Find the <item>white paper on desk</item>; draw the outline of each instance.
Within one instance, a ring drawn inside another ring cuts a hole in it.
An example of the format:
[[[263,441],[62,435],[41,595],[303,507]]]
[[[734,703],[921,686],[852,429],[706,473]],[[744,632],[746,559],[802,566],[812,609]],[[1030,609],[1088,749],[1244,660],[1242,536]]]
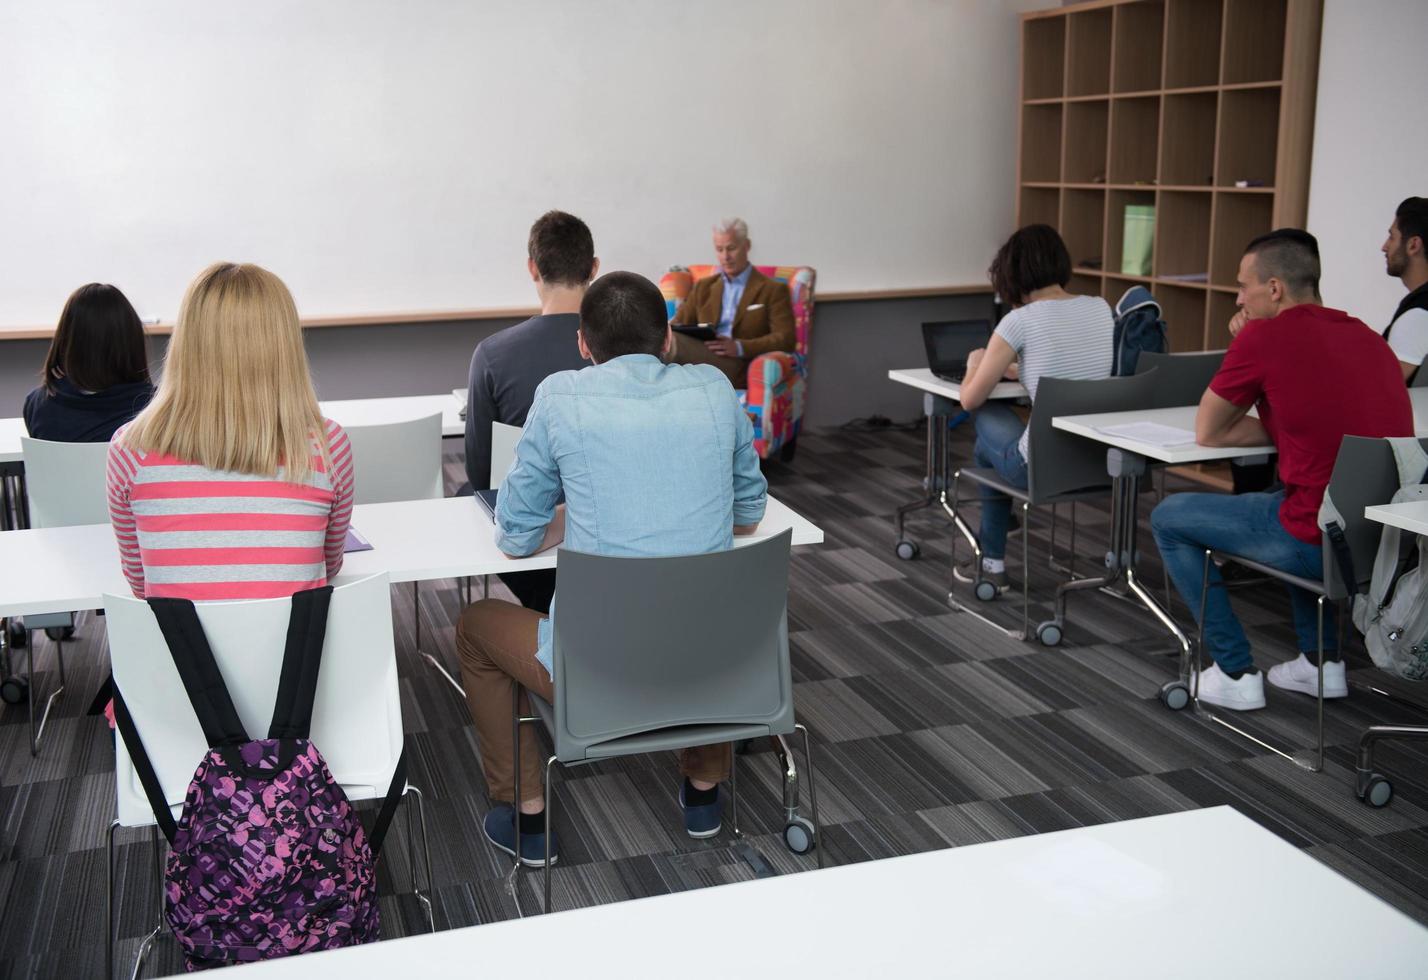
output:
[[[1097,431],[1107,435],[1143,443],[1160,448],[1170,448],[1196,444],[1195,432],[1185,429],[1153,422],[1133,422],[1108,426],[1098,427]]]

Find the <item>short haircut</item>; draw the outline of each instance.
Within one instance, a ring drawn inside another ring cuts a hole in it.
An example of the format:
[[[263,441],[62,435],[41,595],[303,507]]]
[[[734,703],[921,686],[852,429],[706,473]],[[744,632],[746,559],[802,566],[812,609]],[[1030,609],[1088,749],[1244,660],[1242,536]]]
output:
[[[586,345],[597,362],[604,362],[623,355],[640,353],[659,355],[664,347],[667,331],[667,307],[659,288],[645,277],[629,272],[614,272],[602,276],[591,285],[583,298],[580,310],[581,330]]]
[[[53,394],[55,382],[62,376],[84,391],[102,391],[115,385],[143,381],[149,378],[144,332],[141,320],[123,293],[112,285],[91,283],[77,289],[68,299],[62,312],[42,370],[42,383]]]
[[[1428,251],[1428,199],[1416,196],[1405,199],[1398,207],[1395,213],[1395,222],[1403,239],[1417,236]]]
[[[748,241],[748,226],[743,219],[735,217],[721,219],[712,229],[715,234],[732,234],[737,241]]]
[[[580,218],[558,210],[551,210],[542,215],[531,227],[528,240],[528,255],[534,262],[541,279],[550,285],[582,286],[590,282],[595,256],[592,235],[587,225]]]
[[[1321,271],[1319,247],[1315,236],[1303,230],[1292,228],[1280,228],[1256,238],[1246,246],[1245,255],[1255,255],[1257,273],[1263,282],[1275,277],[1283,282],[1291,296],[1312,295],[1318,297]]]
[[[993,288],[1001,300],[1012,305],[1022,305],[1029,293],[1053,285],[1065,287],[1071,279],[1071,259],[1062,238],[1053,228],[1044,224],[1033,224],[1019,229],[999,249],[988,271]]]

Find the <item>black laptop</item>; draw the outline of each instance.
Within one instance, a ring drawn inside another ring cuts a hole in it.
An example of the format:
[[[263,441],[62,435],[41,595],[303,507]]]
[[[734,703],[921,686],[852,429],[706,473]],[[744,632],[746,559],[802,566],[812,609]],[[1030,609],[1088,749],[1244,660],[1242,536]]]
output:
[[[929,368],[936,377],[954,383],[962,383],[966,374],[968,357],[973,351],[986,347],[992,334],[992,326],[988,319],[926,322],[921,325]]]

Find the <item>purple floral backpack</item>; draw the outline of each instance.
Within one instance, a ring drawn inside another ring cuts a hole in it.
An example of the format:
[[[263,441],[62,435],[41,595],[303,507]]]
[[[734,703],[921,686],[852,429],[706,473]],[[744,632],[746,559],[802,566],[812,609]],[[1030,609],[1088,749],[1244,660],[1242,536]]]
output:
[[[165,878],[165,917],[184,953],[188,971],[367,943],[381,936],[374,862],[406,783],[403,753],[370,835],[365,832],[357,814],[309,736],[331,586],[294,594],[275,708],[267,738],[254,741],[245,733],[191,601],[174,599],[149,600],[210,748],[194,772],[178,822],[174,821],[142,742],[118,691],[115,695],[115,719],[160,827],[171,845]]]

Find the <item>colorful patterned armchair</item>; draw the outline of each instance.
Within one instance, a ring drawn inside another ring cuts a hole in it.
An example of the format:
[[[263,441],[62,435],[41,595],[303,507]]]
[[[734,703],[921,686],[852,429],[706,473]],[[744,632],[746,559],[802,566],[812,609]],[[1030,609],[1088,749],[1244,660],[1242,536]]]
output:
[[[776,455],[785,462],[792,460],[806,402],[807,360],[814,305],[816,272],[812,267],[755,265],[759,273],[789,285],[796,335],[796,350],[792,352],[773,352],[757,356],[749,364],[748,389],[737,392],[753,424],[755,449],[764,460]],[[671,318],[696,281],[718,273],[716,265],[673,266],[658,282]]]

